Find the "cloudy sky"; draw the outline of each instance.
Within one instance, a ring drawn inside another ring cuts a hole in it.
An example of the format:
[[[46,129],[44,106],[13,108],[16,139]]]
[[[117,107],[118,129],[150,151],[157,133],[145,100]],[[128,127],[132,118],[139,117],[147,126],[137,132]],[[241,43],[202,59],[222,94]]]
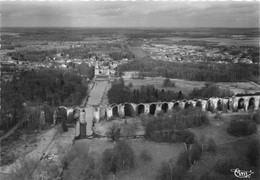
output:
[[[92,1],[90,2],[71,1],[73,2],[63,1],[53,1],[33,2],[27,1],[21,2],[17,1],[13,2],[9,1],[1,1],[1,27],[16,27],[20,26],[27,27],[259,27],[259,1],[249,2],[244,1],[240,2],[229,1],[221,2],[194,2],[190,1],[186,2],[163,2],[153,2],[149,1],[133,2],[129,1],[125,2],[121,1],[97,2]]]

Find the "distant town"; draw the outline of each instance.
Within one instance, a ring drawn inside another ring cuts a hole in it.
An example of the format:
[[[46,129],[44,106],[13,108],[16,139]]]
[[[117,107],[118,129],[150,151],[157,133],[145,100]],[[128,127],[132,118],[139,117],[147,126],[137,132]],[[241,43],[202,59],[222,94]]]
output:
[[[256,64],[259,62],[253,59],[251,52],[249,53],[252,48],[257,49],[256,47],[240,46],[231,46],[217,45],[217,43],[204,41],[197,43],[193,40],[194,41],[188,40],[177,41],[172,41],[168,40],[166,44],[160,44],[160,41],[157,40],[157,43],[152,41],[144,43],[141,47],[146,51],[147,51],[153,60],[158,60],[174,62],[211,62],[228,64],[229,63],[235,63]],[[166,42],[163,39],[162,42]]]

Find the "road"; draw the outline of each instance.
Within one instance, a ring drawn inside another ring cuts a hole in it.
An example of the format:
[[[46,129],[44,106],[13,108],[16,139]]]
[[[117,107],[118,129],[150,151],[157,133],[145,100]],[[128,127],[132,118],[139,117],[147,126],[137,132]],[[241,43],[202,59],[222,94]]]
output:
[[[87,135],[92,135],[93,133],[92,126],[93,128],[93,116],[94,114],[92,105],[97,105],[101,103],[103,97],[107,87],[108,83],[108,81],[96,81],[94,86],[89,95],[89,97],[86,108],[86,112],[87,130]]]
[[[97,105],[101,103],[102,99],[103,96],[106,90],[108,83],[108,81],[96,81],[94,86],[89,95],[89,99],[88,100],[87,105]]]
[[[102,100],[103,97],[107,89],[108,85],[108,81],[96,81],[93,87],[89,93],[88,97],[89,97],[87,102],[85,106],[85,120],[87,123],[86,131],[88,136],[92,135],[93,133],[93,129],[92,131],[93,124],[94,112],[93,105],[97,105],[101,104]],[[75,136],[78,136],[79,134],[79,123],[77,123],[76,128],[76,132]]]

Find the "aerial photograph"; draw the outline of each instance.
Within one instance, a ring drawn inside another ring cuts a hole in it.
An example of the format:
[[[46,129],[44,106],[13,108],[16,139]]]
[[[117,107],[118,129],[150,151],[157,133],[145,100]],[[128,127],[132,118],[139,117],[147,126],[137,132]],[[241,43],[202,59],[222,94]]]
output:
[[[259,18],[260,0],[246,1],[144,1],[94,1],[66,0],[38,1],[10,1],[0,0],[0,73],[1,77],[0,86],[0,180],[232,180],[245,179],[260,180],[259,156],[260,148],[260,107]]]

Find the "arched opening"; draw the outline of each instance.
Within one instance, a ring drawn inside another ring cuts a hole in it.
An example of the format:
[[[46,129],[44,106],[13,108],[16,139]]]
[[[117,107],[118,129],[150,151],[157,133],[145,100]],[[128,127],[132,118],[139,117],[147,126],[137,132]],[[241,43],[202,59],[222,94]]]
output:
[[[252,109],[252,111],[255,107],[255,99],[254,98],[250,98],[249,100],[248,109]]]
[[[112,109],[112,115],[115,117],[119,117],[118,108],[118,106],[114,106]]]
[[[174,109],[178,109],[179,107],[179,102],[175,102],[177,103],[174,103],[172,108]]]
[[[244,104],[244,99],[242,98],[240,98],[238,102],[238,110],[243,109],[245,109]]]
[[[212,112],[214,109],[212,105],[210,100],[208,100],[207,103],[207,109],[206,107],[207,111],[208,111]]]
[[[106,119],[107,117],[106,108],[105,107],[101,107],[99,111],[100,115],[101,120],[102,119]]]
[[[78,119],[80,115],[80,109],[74,109],[73,112],[73,116],[74,120],[78,120]]]
[[[223,109],[223,104],[220,99],[219,101],[218,99],[217,105],[217,109],[218,111],[222,111]]]
[[[167,112],[168,108],[168,103],[164,103],[164,105],[163,103],[161,109],[165,112]]]
[[[184,108],[184,109],[191,108],[192,107],[192,103],[186,102]]]
[[[151,104],[149,108],[149,113],[152,115],[154,115],[156,110],[156,104]]]
[[[125,116],[132,117],[136,116],[135,115],[135,111],[132,105],[130,104],[125,104],[124,107]]]
[[[201,101],[197,101],[196,103],[196,107],[201,108],[202,108],[202,102]]]
[[[143,104],[139,104],[141,105],[138,105],[137,109],[138,113],[139,116],[141,114],[144,113],[145,108]]]
[[[74,123],[75,122],[74,117],[74,113],[72,112],[74,111],[70,112],[69,113],[67,116],[67,123]]]

